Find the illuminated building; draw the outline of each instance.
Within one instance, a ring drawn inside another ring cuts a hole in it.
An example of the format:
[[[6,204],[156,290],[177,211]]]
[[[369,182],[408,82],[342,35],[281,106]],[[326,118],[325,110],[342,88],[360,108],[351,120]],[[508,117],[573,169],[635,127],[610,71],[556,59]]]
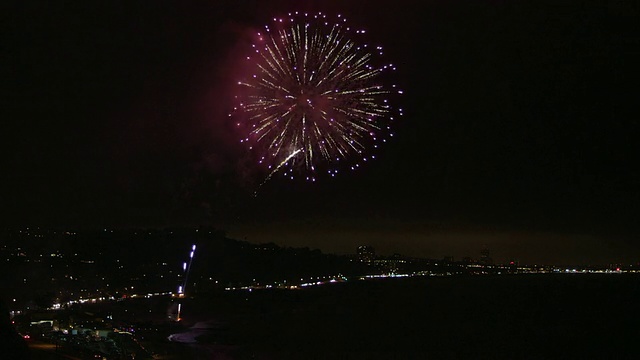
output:
[[[365,262],[370,263],[375,257],[375,251],[373,247],[369,245],[362,245],[357,248],[357,252],[358,260],[362,262]]]
[[[490,256],[490,251],[486,245],[482,248],[481,252],[481,256],[479,262],[481,264],[485,265],[489,265],[493,264],[493,261]]]

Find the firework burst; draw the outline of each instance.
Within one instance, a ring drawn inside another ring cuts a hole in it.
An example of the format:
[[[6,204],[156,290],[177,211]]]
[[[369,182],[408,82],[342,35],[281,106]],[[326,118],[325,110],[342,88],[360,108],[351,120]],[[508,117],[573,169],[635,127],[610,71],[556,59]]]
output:
[[[245,58],[250,76],[238,82],[240,90],[236,112],[242,114],[238,124],[246,132],[242,140],[257,154],[258,162],[269,170],[267,180],[278,172],[289,178],[300,177],[314,182],[320,175],[334,176],[342,169],[355,169],[375,157],[374,150],[391,135],[391,121],[403,110],[394,108],[391,99],[403,92],[394,85],[386,86],[389,81],[388,73],[396,70],[393,64],[377,62],[383,52],[381,46],[373,47],[357,40],[365,38],[365,31],[352,29],[341,15],[332,20],[326,14],[291,13],[286,17],[273,19],[273,24],[256,34],[252,53]]]

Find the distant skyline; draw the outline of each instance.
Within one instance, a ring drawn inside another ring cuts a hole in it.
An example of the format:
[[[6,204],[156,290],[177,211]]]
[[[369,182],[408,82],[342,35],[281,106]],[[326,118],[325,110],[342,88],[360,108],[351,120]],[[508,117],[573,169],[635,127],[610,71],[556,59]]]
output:
[[[200,244],[207,248],[208,239],[219,239],[223,234],[228,239],[256,244],[273,244],[285,248],[319,250],[326,254],[354,256],[361,245],[373,246],[375,256],[386,257],[400,255],[401,257],[440,260],[451,258],[458,263],[468,257],[473,261],[480,261],[485,252],[494,264],[507,264],[513,260],[523,265],[574,266],[597,266],[606,267],[611,265],[640,266],[636,253],[630,250],[627,256],[619,255],[627,250],[614,242],[607,242],[593,236],[581,236],[546,233],[529,234],[495,229],[473,229],[457,230],[441,228],[428,231],[409,232],[399,229],[400,224],[383,224],[369,231],[353,230],[352,226],[348,227],[352,233],[345,233],[343,226],[337,226],[333,233],[316,231],[307,224],[299,228],[290,228],[285,237],[273,237],[280,224],[275,223],[268,227],[261,226],[255,234],[249,230],[251,237],[242,238],[233,232],[207,227],[129,228],[84,228],[80,230],[69,228],[45,228],[37,227],[2,229],[0,233],[5,242],[3,248],[7,250],[20,248],[30,256],[35,256],[69,250],[69,246],[76,247],[75,251],[89,255],[92,241],[97,240],[108,247],[109,242],[103,240],[112,237],[118,241],[135,241],[135,251],[160,246],[166,251],[173,252],[170,247],[176,245],[176,241],[160,244],[155,243],[169,234],[179,234],[177,238],[189,248],[194,244]],[[540,261],[535,251],[542,244],[546,244],[546,261]],[[209,254],[205,251],[201,256],[222,256],[218,252]],[[591,252],[595,248],[601,252],[596,256]],[[120,251],[120,245],[107,251]]]
[[[4,122],[0,202],[5,226],[160,227],[179,225],[214,225],[236,239],[317,248],[325,252],[352,253],[359,244],[372,244],[379,252],[431,257],[478,256],[483,243],[489,246],[497,259],[517,258],[527,262],[639,262],[638,217],[640,210],[640,150],[636,138],[640,130],[630,78],[638,63],[637,7],[622,3],[531,1],[508,2],[488,1],[423,2],[419,9],[414,2],[340,1],[235,1],[162,2],[152,5],[124,2],[64,4],[14,2],[2,36],[5,49],[0,70],[8,95],[1,111]],[[398,83],[403,89],[404,118],[395,125],[395,136],[366,168],[310,185],[275,177],[262,188],[258,197],[251,196],[265,175],[257,171],[228,118],[235,81],[232,66],[242,54],[246,32],[261,28],[271,18],[294,10],[339,13],[366,30],[372,41],[385,47],[385,54],[398,68]]]
[[[455,261],[461,261],[465,256],[478,260],[484,246],[488,247],[492,258],[499,263],[506,263],[511,260],[517,260],[524,264],[567,265],[605,265],[613,263],[638,264],[640,256],[634,243],[629,245],[630,238],[616,238],[594,235],[551,232],[530,232],[519,230],[480,228],[444,228],[433,225],[383,222],[370,229],[342,224],[320,222],[313,225],[286,223],[287,229],[280,223],[267,224],[253,227],[244,227],[239,230],[230,229],[229,236],[233,238],[257,243],[270,242],[287,246],[318,248],[325,252],[341,254],[355,254],[358,245],[372,245],[378,254],[387,255],[398,253],[404,256],[442,259],[446,256],[453,256]]]

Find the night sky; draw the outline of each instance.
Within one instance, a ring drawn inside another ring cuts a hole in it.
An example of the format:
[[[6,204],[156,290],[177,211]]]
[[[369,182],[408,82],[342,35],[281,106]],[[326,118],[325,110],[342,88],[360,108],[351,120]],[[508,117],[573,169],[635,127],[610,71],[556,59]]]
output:
[[[224,1],[178,2],[14,2],[3,15],[0,70],[4,91],[0,201],[6,226],[83,227],[161,227],[179,225],[215,225],[236,239],[317,248],[327,252],[352,253],[358,244],[371,244],[382,254],[396,253],[437,258],[447,255],[478,257],[484,243],[498,262],[513,258],[529,263],[599,263],[640,261],[640,180],[640,158],[637,83],[633,78],[639,63],[638,5],[630,1],[424,1],[365,1],[268,1]],[[385,56],[398,66],[397,83],[406,91],[401,103],[406,116],[395,124],[394,138],[366,168],[312,184],[273,178],[254,199],[252,193],[265,176],[257,171],[228,118],[236,79],[233,71],[250,31],[261,28],[271,18],[294,10],[342,13],[353,23],[367,29],[373,43],[385,46]]]

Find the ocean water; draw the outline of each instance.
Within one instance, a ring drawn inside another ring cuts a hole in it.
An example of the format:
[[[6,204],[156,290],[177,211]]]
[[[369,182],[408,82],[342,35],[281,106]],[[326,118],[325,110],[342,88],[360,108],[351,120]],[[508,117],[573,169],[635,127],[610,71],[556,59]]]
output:
[[[216,294],[200,297],[185,306],[185,318],[194,321],[213,321],[217,325],[209,331],[199,326],[196,344],[190,344],[192,358],[260,359],[640,359],[640,276],[620,274],[531,274],[501,276],[431,277],[354,281],[299,290],[270,290]]]

